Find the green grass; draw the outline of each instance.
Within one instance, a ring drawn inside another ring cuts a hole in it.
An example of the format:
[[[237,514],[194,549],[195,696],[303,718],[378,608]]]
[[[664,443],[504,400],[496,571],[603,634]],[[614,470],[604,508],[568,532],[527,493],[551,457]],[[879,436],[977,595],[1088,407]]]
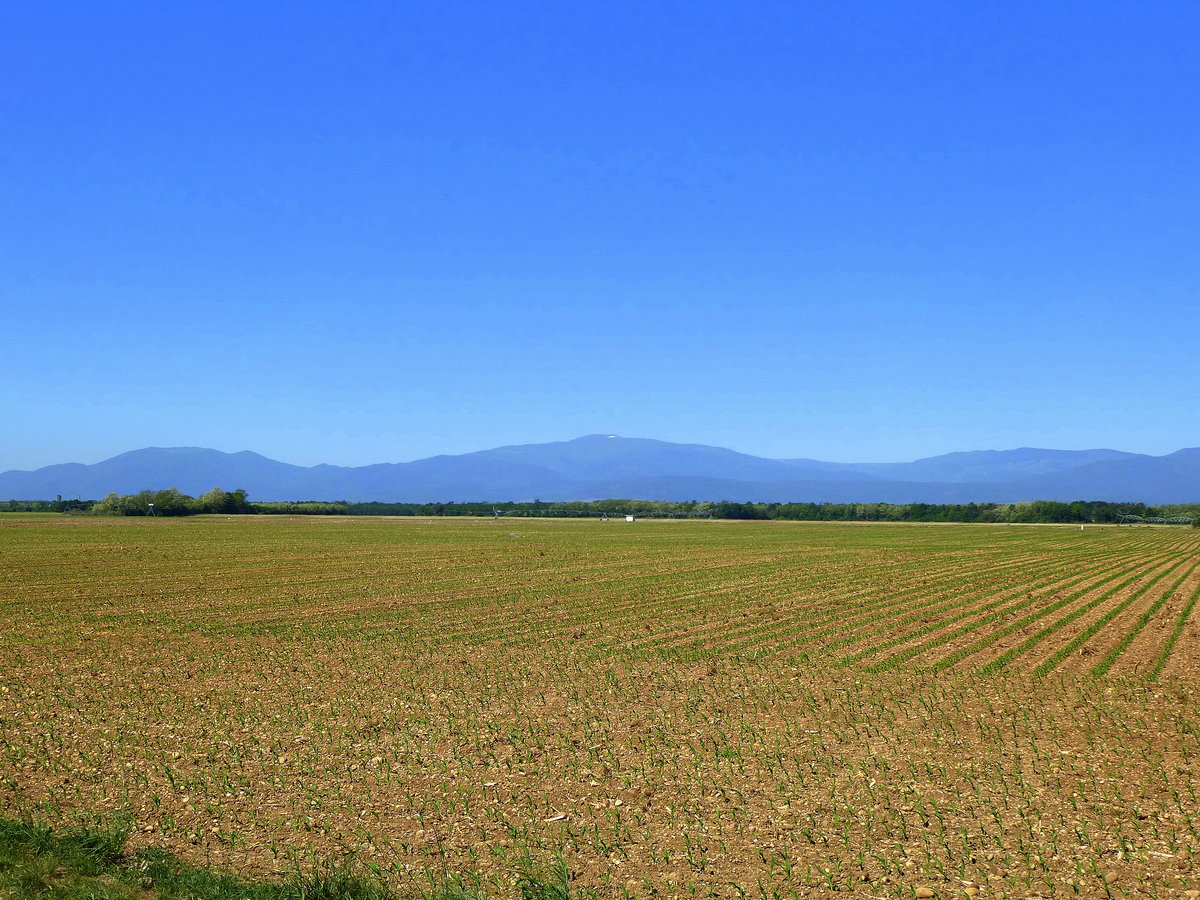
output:
[[[566,863],[560,854],[549,867],[540,867],[531,859],[527,857],[520,865],[517,884],[522,900],[571,900],[570,874]]]
[[[33,821],[0,820],[0,900],[182,900],[402,900],[483,900],[476,894],[449,881],[442,886],[400,895],[379,881],[344,864],[325,862],[280,881],[252,881],[181,862],[177,857],[156,850],[130,854],[123,851],[129,832],[129,823],[119,819],[103,827],[54,830]],[[551,866],[542,869],[526,858],[517,874],[517,885],[523,900],[572,900],[568,868],[560,856]]]
[[[340,865],[321,865],[282,881],[251,881],[189,865],[168,854],[154,851],[126,855],[123,850],[129,827],[120,821],[101,828],[72,828],[56,832],[33,821],[4,820],[0,822],[0,900],[192,900],[392,900],[396,896],[383,885]],[[425,895],[440,900],[466,900],[465,894],[443,891]]]
[[[13,900],[20,898],[50,898],[65,900],[122,900],[144,896],[132,884],[114,877],[128,831],[126,827],[116,824],[106,829],[68,829],[57,834],[32,822],[2,821],[0,825],[0,899]]]

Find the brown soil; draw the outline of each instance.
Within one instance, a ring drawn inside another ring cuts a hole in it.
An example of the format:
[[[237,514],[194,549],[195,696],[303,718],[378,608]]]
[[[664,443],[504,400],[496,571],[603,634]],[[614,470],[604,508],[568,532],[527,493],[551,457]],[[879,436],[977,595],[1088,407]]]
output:
[[[115,526],[105,521],[0,536],[0,574],[22,590],[0,601],[8,626],[0,637],[0,813],[69,822],[126,809],[138,825],[134,843],[250,873],[278,872],[311,855],[370,862],[402,886],[454,872],[491,897],[515,897],[513,877],[527,857],[543,865],[561,853],[584,897],[912,897],[920,888],[937,896],[1175,898],[1200,887],[1200,835],[1195,809],[1200,709],[1200,603],[1157,684],[1133,671],[1165,646],[1200,572],[1180,586],[1121,658],[1121,675],[1090,679],[1076,660],[1046,679],[1029,672],[1072,637],[1057,633],[991,676],[972,667],[1005,651],[994,645],[948,672],[925,671],[940,658],[1013,622],[1004,617],[884,673],[833,665],[820,651],[852,636],[839,655],[909,634],[928,619],[891,625],[943,589],[948,604],[927,617],[952,616],[955,595],[978,606],[1002,594],[1046,593],[1039,606],[1087,585],[1092,592],[1003,639],[1010,647],[1118,583],[1129,566],[1159,571],[1195,543],[1183,532],[1152,531],[691,525],[606,532],[586,525],[487,523],[194,523]],[[1094,637],[1097,648],[1113,647],[1176,576],[1170,575]],[[809,661],[789,661],[788,641],[817,630]],[[1071,624],[1081,630],[1121,600],[1116,595]],[[937,636],[937,630],[882,650],[881,659]],[[723,655],[759,641],[763,657]],[[895,592],[925,590],[890,606]]]

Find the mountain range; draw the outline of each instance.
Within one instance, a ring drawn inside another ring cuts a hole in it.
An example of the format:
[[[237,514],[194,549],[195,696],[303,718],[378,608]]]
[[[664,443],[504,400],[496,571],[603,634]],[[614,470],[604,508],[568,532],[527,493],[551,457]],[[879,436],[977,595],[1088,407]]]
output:
[[[248,451],[229,453],[203,448],[144,448],[90,465],[71,463],[0,473],[0,498],[28,499],[85,498],[173,486],[195,496],[214,486],[245,489],[252,500],[326,500],[419,502],[601,499],[874,502],[908,503],[1013,502],[1025,500],[1104,500],[1158,504],[1200,502],[1200,448],[1185,449],[1159,457],[1107,449],[1072,451],[1030,448],[959,452],[898,463],[838,463],[807,459],[767,459],[717,447],[605,435],[590,435],[567,441],[502,447],[471,453],[357,467],[291,465]]]

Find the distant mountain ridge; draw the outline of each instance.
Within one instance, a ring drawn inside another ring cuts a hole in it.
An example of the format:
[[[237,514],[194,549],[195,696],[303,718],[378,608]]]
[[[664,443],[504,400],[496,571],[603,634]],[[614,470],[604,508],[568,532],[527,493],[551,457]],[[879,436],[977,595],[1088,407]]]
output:
[[[92,465],[73,463],[0,473],[0,499],[100,498],[111,492],[126,493],[172,486],[195,496],[216,485],[245,489],[253,500],[325,500],[429,502],[507,500],[582,500],[606,498],[799,502],[1014,502],[1024,500],[1105,500],[1159,504],[1200,502],[1200,447],[1158,457],[1107,449],[1072,451],[1031,448],[958,452],[901,463],[837,463],[806,459],[766,459],[719,447],[604,435],[589,435],[567,441],[502,447],[458,455],[441,455],[409,462],[346,467],[325,464],[307,467],[280,462],[250,451],[230,453],[204,448],[148,448],[127,452]]]

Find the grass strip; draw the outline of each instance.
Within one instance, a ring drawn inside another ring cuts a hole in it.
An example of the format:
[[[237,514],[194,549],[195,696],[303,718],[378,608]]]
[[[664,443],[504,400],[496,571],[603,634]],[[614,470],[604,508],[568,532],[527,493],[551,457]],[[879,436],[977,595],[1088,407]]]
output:
[[[251,880],[189,864],[166,852],[151,850],[128,854],[123,850],[131,829],[130,822],[118,819],[103,827],[54,829],[30,820],[0,820],[0,897],[24,900],[484,900],[481,896],[450,881],[438,887],[398,894],[382,881],[347,864],[317,862],[309,871],[296,871],[283,880]],[[514,875],[523,900],[571,900],[576,896],[565,864],[560,858],[548,868],[535,867],[529,859]]]

